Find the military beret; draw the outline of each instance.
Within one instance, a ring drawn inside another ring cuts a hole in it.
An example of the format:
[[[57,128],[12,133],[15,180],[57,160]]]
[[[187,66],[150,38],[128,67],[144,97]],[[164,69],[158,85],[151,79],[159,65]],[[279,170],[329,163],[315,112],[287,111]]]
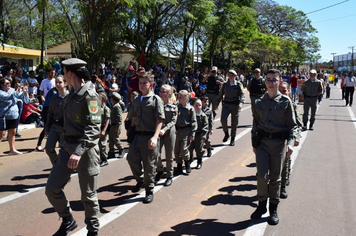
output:
[[[84,61],[80,59],[76,58],[69,58],[71,59],[64,60],[62,61],[62,65],[71,66],[76,66],[81,67],[86,65],[88,64]]]
[[[120,101],[121,99],[121,95],[119,93],[115,92],[112,93],[112,98],[116,101]]]

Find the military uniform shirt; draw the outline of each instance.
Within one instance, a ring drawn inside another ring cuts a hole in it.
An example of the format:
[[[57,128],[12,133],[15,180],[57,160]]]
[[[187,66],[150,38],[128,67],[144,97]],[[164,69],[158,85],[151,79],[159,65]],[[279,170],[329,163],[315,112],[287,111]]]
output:
[[[165,133],[166,131],[171,129],[171,128],[175,126],[177,119],[178,109],[176,105],[171,102],[168,103],[164,105],[165,119],[162,125],[162,126],[161,130]]]
[[[208,119],[204,112],[201,111],[200,114],[196,114],[197,122],[197,128],[196,135],[197,135],[206,139],[209,130],[208,129]]]
[[[323,90],[322,83],[320,80],[316,79],[315,80],[313,83],[310,78],[308,80],[304,82],[301,88],[301,92],[302,91],[304,95],[311,96],[315,97],[322,93]]]
[[[120,125],[121,125],[122,121],[122,111],[121,106],[119,102],[116,103],[112,106],[111,111],[110,117],[111,119],[111,125],[115,126]]]
[[[269,133],[282,133],[288,131],[290,135],[289,136],[288,141],[293,140],[294,128],[296,125],[295,115],[292,103],[289,97],[283,95],[278,91],[277,94],[272,100],[267,93],[260,97],[256,99],[255,110],[256,116],[254,120],[252,132],[252,136],[256,136],[259,128]],[[292,146],[292,144],[288,143]]]
[[[133,110],[131,119],[135,116],[135,121],[134,125],[136,126],[136,131],[144,131],[155,132],[156,128],[156,120],[164,120],[165,118],[164,110],[164,106],[163,102],[160,97],[156,95],[151,91],[148,95],[142,97],[142,102],[141,100],[141,96],[139,96],[134,100],[133,105]]]
[[[209,130],[212,130],[213,128],[214,119],[212,111],[207,107],[207,108],[201,110],[204,112],[208,119],[208,122]]]
[[[64,102],[65,97],[70,93],[67,91],[66,90],[62,96],[58,94],[58,93],[51,97],[50,104],[49,109],[48,107],[47,120],[45,130],[47,132],[49,132],[50,128],[51,127],[53,123],[60,122],[64,123],[63,122]]]
[[[101,102],[96,92],[89,88],[90,84],[85,84],[76,92],[72,91],[65,99],[64,112],[64,136],[82,137],[78,139],[79,143],[74,152],[76,154],[80,156],[90,148],[98,144],[100,134],[101,114]]]
[[[182,106],[180,103],[178,106],[178,115],[176,125],[176,127],[181,128],[188,127],[189,125],[191,129],[190,136],[195,136],[195,133],[197,129],[197,123],[195,111],[193,107],[189,104],[185,105],[187,106]]]
[[[109,119],[110,119],[111,111],[109,107],[104,104],[103,103],[101,108],[102,112],[102,115],[101,128],[104,128],[106,123],[106,120]]]
[[[241,82],[235,80],[231,85],[229,80],[223,84],[221,91],[220,89],[218,104],[223,100],[229,103],[236,103],[237,107],[239,105],[243,105],[245,101],[245,99],[243,91]]]

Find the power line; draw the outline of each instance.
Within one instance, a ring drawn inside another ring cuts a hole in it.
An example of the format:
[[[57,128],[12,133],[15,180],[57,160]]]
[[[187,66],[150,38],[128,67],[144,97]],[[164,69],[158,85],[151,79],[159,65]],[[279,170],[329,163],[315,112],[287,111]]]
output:
[[[349,1],[350,0],[346,0],[341,2],[325,7],[308,13],[306,13],[306,15],[320,11],[324,10],[328,8],[334,7],[335,6]]]
[[[356,14],[352,14],[354,15],[350,15],[336,18],[329,19],[321,21],[315,22],[313,22],[313,24],[320,23],[328,21],[336,20],[345,18],[353,16],[355,16]]]

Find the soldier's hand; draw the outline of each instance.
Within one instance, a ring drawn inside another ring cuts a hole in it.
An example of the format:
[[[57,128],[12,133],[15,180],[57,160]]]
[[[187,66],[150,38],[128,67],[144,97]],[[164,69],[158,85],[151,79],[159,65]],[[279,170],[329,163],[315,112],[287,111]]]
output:
[[[287,145],[287,151],[286,158],[288,158],[292,155],[293,151],[293,147],[289,145]]]
[[[201,140],[203,141],[207,140],[203,137],[201,137]]]
[[[241,104],[240,106],[239,104],[238,109],[241,110],[242,108]]]
[[[152,149],[156,148],[157,144],[157,138],[156,137],[152,137],[149,141],[148,145],[149,149]]]
[[[299,146],[299,143],[301,143],[297,140],[295,140],[294,145],[295,147]]]
[[[209,134],[212,135],[213,134],[213,130],[210,130]]]
[[[194,137],[193,136],[189,136],[190,143],[192,141],[194,141]]]
[[[72,154],[70,157],[68,162],[67,165],[69,169],[76,169],[78,166],[78,164],[80,160],[81,156],[80,156],[76,154]]]
[[[105,132],[103,130],[100,134],[100,138],[106,137],[105,136]]]

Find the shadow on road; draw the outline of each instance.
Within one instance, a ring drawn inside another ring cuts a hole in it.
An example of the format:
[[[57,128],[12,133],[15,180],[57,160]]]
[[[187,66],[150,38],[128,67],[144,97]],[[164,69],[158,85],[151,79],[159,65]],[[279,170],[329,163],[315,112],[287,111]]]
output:
[[[162,232],[159,236],[187,235],[210,236],[217,236],[215,235],[224,236],[231,236],[236,234],[234,232],[243,230],[247,228],[250,224],[250,220],[243,221],[235,223],[227,223],[217,222],[217,219],[195,219],[190,221],[181,223],[171,227],[172,231]]]

